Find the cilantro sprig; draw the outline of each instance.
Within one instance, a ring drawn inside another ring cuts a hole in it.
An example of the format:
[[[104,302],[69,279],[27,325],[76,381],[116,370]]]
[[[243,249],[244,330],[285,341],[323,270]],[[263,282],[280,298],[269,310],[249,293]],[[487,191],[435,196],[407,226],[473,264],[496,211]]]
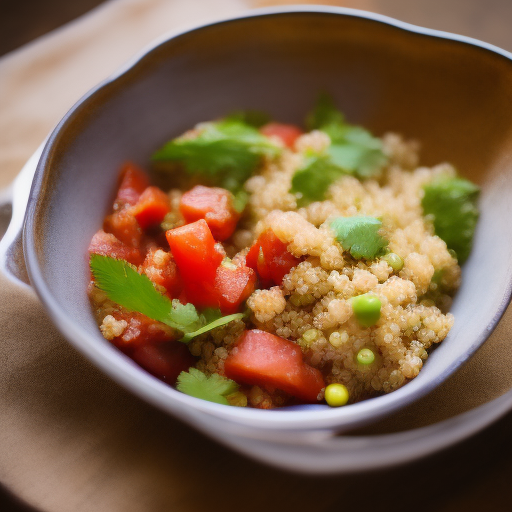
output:
[[[267,112],[256,110],[238,110],[231,113],[224,119],[230,121],[235,121],[239,122],[244,123],[255,128],[260,128],[271,121],[271,116]]]
[[[180,391],[191,396],[212,402],[226,405],[230,405],[226,397],[231,394],[237,391],[240,386],[234,381],[215,373],[209,376],[207,376],[199,370],[191,367],[188,372],[181,372],[177,380],[176,388]]]
[[[319,94],[314,109],[306,116],[305,125],[309,131],[331,125],[343,125],[345,121],[344,115],[337,109],[332,97],[324,92],[324,93]]]
[[[445,241],[449,249],[455,251],[459,262],[463,263],[468,257],[471,250],[473,237],[479,214],[477,203],[480,188],[468,180],[458,177],[441,177],[424,186],[424,195],[422,202],[424,214],[432,216],[435,234]]]
[[[298,207],[305,206],[311,202],[316,201],[321,201],[324,199],[328,189],[333,182],[343,175],[348,174],[345,170],[333,164],[328,155],[322,155],[308,154],[305,158],[303,165],[295,172],[292,178],[290,192],[296,196]]]
[[[97,287],[103,291],[109,299],[130,311],[137,312],[180,331],[185,335],[179,341],[187,342],[199,335],[226,324],[234,320],[244,318],[243,312],[222,317],[218,311],[208,311],[203,314],[199,314],[193,304],[182,305],[178,300],[171,300],[157,291],[151,281],[146,275],[138,273],[135,268],[125,261],[93,253],[90,260],[90,267]]]
[[[383,223],[377,218],[366,216],[355,216],[353,217],[338,217],[332,220],[330,224],[332,230],[334,231],[336,240],[342,245],[343,249],[349,251],[352,256],[356,259],[373,259],[384,253],[389,242],[378,233]]]
[[[170,141],[151,156],[154,161],[170,161],[182,164],[186,172],[190,174],[199,174],[215,184],[223,187],[236,193],[256,169],[264,156],[275,157],[280,154],[281,149],[264,136],[253,126],[236,117],[226,119],[216,122],[207,123],[200,128],[197,137],[180,137]]]
[[[324,94],[319,97],[315,109],[306,117],[306,125],[309,130],[318,129],[328,134],[331,140],[331,145],[322,153],[307,153],[304,163],[295,173],[292,179],[291,192],[297,195],[299,206],[303,206],[309,202],[323,200],[330,185],[344,175],[353,175],[360,179],[366,179],[375,176],[388,161],[384,153],[381,140],[371,135],[371,133],[361,127],[346,123],[343,114],[337,109],[331,97]]]

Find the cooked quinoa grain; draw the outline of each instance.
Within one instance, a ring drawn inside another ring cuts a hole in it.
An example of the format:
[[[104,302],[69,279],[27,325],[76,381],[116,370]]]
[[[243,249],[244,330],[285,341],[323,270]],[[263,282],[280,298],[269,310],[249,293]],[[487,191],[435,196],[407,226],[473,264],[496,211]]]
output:
[[[429,222],[424,218],[421,206],[422,186],[439,174],[455,175],[453,168],[447,164],[429,169],[424,167],[418,168],[418,144],[406,142],[395,133],[382,137],[391,160],[378,181],[370,179],[362,182],[348,175],[332,184],[325,201],[312,203],[307,208],[298,208],[291,197],[287,196],[294,170],[301,162],[285,154],[279,164],[268,165],[248,186],[251,192],[250,213],[256,236],[269,226],[293,255],[304,259],[284,277],[279,296],[275,290],[257,290],[247,301],[256,326],[297,342],[301,347],[309,363],[323,372],[328,383],[340,383],[348,388],[351,402],[396,389],[417,375],[431,347],[444,339],[453,324],[453,315],[442,313],[443,305],[450,300],[460,281],[460,267],[441,239],[435,235]],[[389,242],[390,254],[374,261],[354,260],[338,243],[329,227],[329,220],[335,217],[365,215],[381,218],[385,235]],[[370,292],[382,301],[380,320],[370,328],[362,328],[355,319],[349,302],[351,298]],[[295,147],[299,153],[316,144],[325,147],[330,142],[321,135],[311,133],[298,138]],[[357,363],[357,353],[365,347],[372,350],[375,355],[374,361],[364,367]],[[443,275],[443,286],[433,291],[430,284],[436,272]],[[432,306],[423,306],[426,293],[431,294]]]

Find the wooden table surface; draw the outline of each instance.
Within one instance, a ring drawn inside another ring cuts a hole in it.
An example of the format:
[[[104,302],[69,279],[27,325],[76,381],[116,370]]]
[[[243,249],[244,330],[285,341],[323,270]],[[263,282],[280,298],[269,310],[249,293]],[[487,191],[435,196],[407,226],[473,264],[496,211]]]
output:
[[[306,488],[318,497],[316,512],[332,512],[360,510],[377,510],[381,512],[406,510],[446,512],[457,511],[471,512],[485,510],[496,512],[512,511],[512,498],[509,494],[512,480],[512,413],[491,427],[469,440],[438,454],[408,465],[381,471],[343,477],[343,492],[336,487],[341,477],[318,478],[290,475],[273,469],[276,483],[274,489],[266,489],[266,499],[275,499],[283,504],[282,512],[292,511],[295,507],[293,495],[282,497],[279,482],[286,482],[286,487]],[[306,2],[340,5],[374,11],[416,24],[475,37],[512,51],[512,0],[341,0],[328,2]],[[98,0],[0,0],[0,56],[78,16],[102,2]],[[32,511],[0,487],[0,511]],[[307,3],[298,1],[252,0],[252,6],[264,6],[289,3]],[[254,487],[248,490],[248,496],[259,493],[258,482],[254,482]],[[232,453],[225,453],[225,458],[240,457]],[[225,449],[218,447],[219,453]]]

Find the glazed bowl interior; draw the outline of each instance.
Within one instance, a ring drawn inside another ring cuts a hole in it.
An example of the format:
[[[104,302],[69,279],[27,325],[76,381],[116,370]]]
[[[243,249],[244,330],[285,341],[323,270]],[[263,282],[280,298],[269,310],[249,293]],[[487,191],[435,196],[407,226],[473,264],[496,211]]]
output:
[[[511,276],[512,232],[509,228],[512,191],[512,64],[508,54],[387,20],[341,9],[311,9],[300,12],[260,13],[203,27],[174,37],[156,46],[123,72],[94,90],[71,110],[51,136],[40,161],[33,186],[24,235],[25,258],[33,285],[58,325],[71,342],[111,376],[147,400],[182,417],[206,413],[235,424],[257,429],[293,429],[342,428],[372,421],[428,393],[465,361],[489,335],[509,300]],[[363,125],[379,135],[390,130],[421,141],[421,161],[427,165],[449,161],[465,176],[481,184],[481,215],[471,256],[463,269],[463,282],[451,308],[457,320],[447,339],[434,351],[417,378],[393,393],[338,409],[319,406],[309,409],[264,411],[225,407],[185,396],[144,372],[101,337],[85,294],[89,277],[87,246],[113,201],[119,165],[130,159],[147,168],[152,151],[198,122],[215,118],[237,109],[262,109],[283,122],[300,123],[321,90],[332,94],[350,122]]]

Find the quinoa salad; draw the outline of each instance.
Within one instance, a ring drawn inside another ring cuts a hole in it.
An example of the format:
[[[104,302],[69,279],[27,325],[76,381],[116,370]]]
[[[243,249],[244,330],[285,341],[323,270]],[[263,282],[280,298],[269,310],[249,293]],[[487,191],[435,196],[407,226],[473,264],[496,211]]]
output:
[[[448,162],[426,168],[419,163],[419,143],[390,132],[379,138],[347,121],[329,96],[321,94],[302,127],[274,122],[261,112],[241,111],[213,121],[201,123],[154,152],[149,174],[130,162],[122,167],[113,207],[89,245],[91,276],[89,296],[102,335],[148,372],[188,395],[226,405],[267,409],[304,403],[325,403],[335,408],[396,390],[417,376],[434,346],[445,339],[455,320],[449,309],[461,279],[461,265],[469,255],[478,216],[478,186],[461,177]]]

